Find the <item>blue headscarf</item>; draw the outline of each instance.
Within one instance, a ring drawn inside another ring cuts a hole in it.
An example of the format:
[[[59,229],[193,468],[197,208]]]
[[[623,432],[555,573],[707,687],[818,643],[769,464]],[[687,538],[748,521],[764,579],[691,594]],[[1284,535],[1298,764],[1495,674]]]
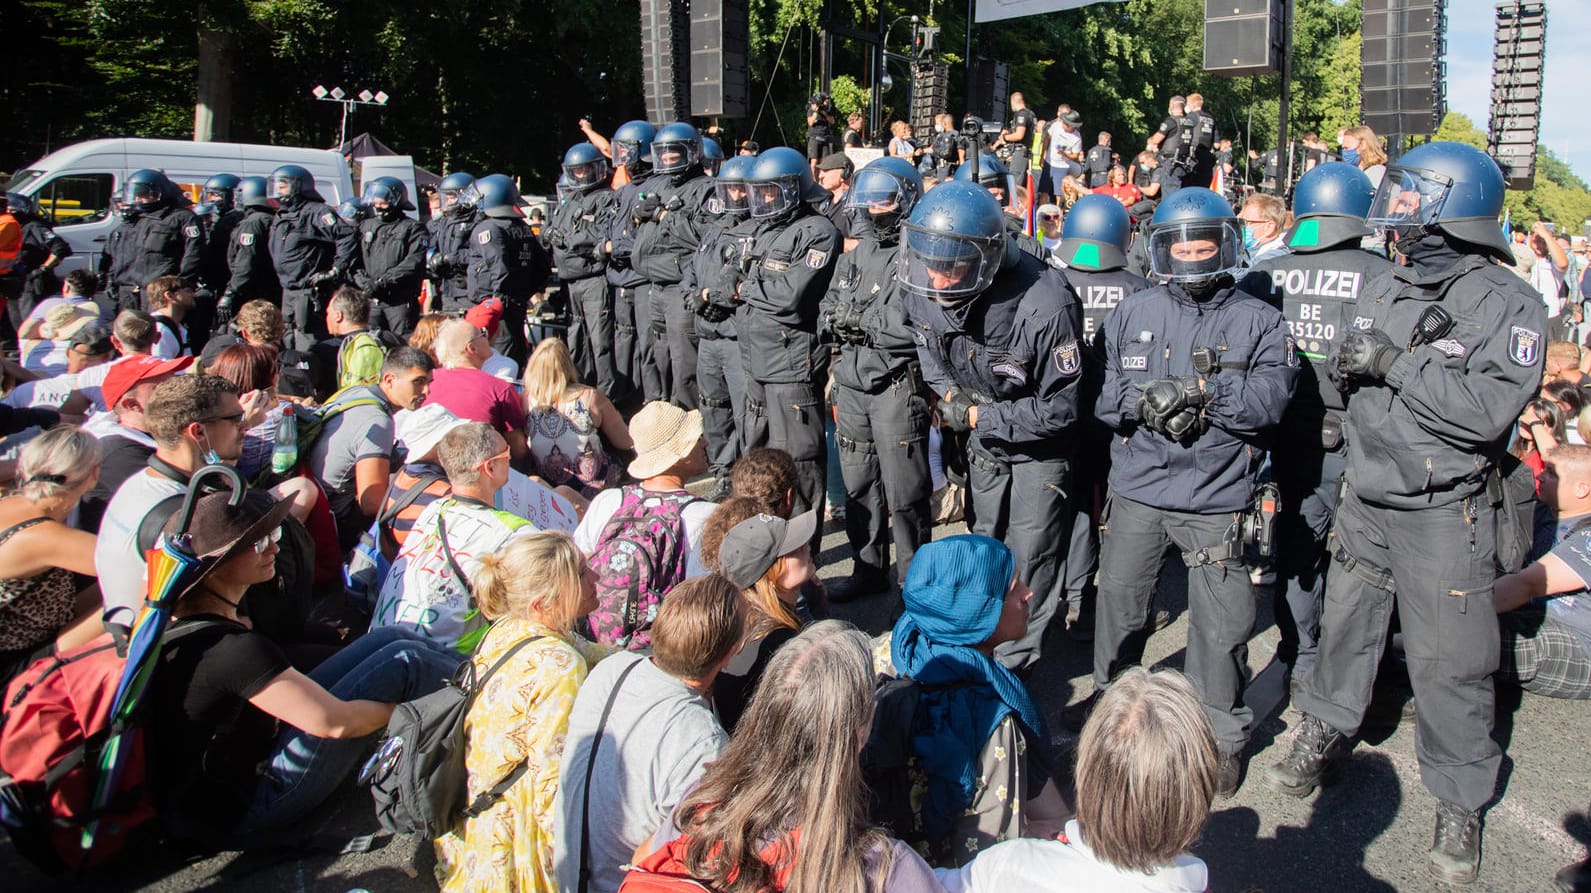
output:
[[[895,670],[923,685],[912,732],[912,750],[929,781],[922,812],[923,827],[931,840],[942,840],[971,803],[979,780],[979,754],[1006,715],[1013,715],[1026,742],[1029,791],[1035,792],[1049,779],[1054,764],[1045,720],[1021,681],[1002,665],[974,647],[993,634],[1016,570],[1012,551],[997,540],[977,535],[960,535],[926,544],[914,555],[903,591],[906,610],[893,629],[891,648]],[[1027,792],[1012,792],[1013,797],[1027,796]]]

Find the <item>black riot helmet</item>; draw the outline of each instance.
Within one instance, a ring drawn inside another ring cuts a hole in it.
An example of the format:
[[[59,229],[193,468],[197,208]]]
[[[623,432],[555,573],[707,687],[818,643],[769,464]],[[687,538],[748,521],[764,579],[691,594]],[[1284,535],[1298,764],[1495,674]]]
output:
[[[648,170],[651,144],[657,130],[647,121],[635,120],[621,125],[615,132],[611,140],[614,167],[625,167],[633,179]]]
[[[384,176],[375,178],[366,184],[361,202],[374,212],[389,219],[401,216],[403,211],[415,210],[415,206],[408,200],[406,185],[396,177]]]
[[[124,211],[136,214],[149,213],[159,209],[167,203],[171,190],[171,184],[163,173],[149,169],[141,169],[129,175],[122,192]]]
[[[1120,202],[1111,196],[1100,194],[1080,196],[1066,214],[1059,244],[1055,252],[1058,259],[1067,266],[1090,271],[1105,271],[1121,269],[1126,266],[1126,254],[1132,235],[1131,218]]]
[[[750,189],[750,213],[754,219],[777,222],[793,218],[804,203],[822,201],[829,193],[814,181],[808,161],[802,153],[788,147],[775,147],[758,155],[746,180]]]
[[[756,159],[752,156],[737,156],[724,160],[714,182],[715,194],[714,203],[716,211],[732,221],[744,220],[749,214],[749,188],[746,182],[748,176],[755,164]]]
[[[606,184],[612,176],[609,161],[596,146],[589,142],[581,142],[572,146],[566,151],[562,163],[563,173],[570,187],[578,192],[583,192]]]
[[[5,196],[5,211],[20,221],[28,220],[36,216],[36,206],[34,200],[29,196],[14,192],[7,192]]]
[[[1235,275],[1245,261],[1241,224],[1228,202],[1213,191],[1200,187],[1186,187],[1173,193],[1159,204],[1147,229],[1151,273],[1158,279],[1177,283],[1196,298],[1206,297]]]
[[[872,162],[854,174],[843,204],[853,223],[853,229],[871,229],[881,242],[892,243],[898,235],[901,223],[909,216],[924,192],[921,175],[908,160],[898,157],[885,157]]]
[[[1356,166],[1342,162],[1327,162],[1317,166],[1301,176],[1294,190],[1293,206],[1296,222],[1285,235],[1287,246],[1295,252],[1312,253],[1359,240],[1373,233],[1365,221],[1376,190],[1367,175]]]
[[[662,127],[654,135],[651,142],[650,157],[653,171],[662,174],[680,174],[700,165],[701,155],[701,138],[696,128],[685,122],[673,122]]]
[[[986,189],[971,183],[952,181],[939,184],[919,201],[904,225],[897,277],[904,292],[952,308],[965,305],[986,291],[1005,262],[1007,253],[1005,216],[996,199]]]
[[[235,191],[240,181],[238,176],[228,173],[211,176],[204,184],[201,191],[201,204],[195,208],[195,212],[203,215],[212,214],[223,215],[234,209]]]
[[[267,178],[255,176],[241,178],[236,189],[235,202],[245,208],[255,208],[269,211],[274,209],[268,190]]]

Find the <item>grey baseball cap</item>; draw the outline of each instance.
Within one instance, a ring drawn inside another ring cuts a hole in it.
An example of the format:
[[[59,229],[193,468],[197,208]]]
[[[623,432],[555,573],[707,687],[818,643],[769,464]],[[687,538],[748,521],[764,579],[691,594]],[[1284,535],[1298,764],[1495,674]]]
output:
[[[779,557],[795,552],[808,543],[816,530],[816,511],[812,510],[788,520],[767,514],[759,514],[737,524],[725,534],[718,550],[719,573],[742,590],[751,588],[768,570]]]

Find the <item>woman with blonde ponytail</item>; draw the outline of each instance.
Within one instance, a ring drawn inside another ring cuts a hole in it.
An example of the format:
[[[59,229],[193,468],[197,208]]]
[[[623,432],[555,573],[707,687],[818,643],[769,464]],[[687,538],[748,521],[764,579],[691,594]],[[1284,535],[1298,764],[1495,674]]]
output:
[[[472,818],[464,818],[435,842],[438,880],[444,892],[486,890],[557,893],[553,867],[553,810],[565,733],[577,690],[593,664],[612,651],[582,639],[572,630],[575,620],[597,607],[594,585],[597,578],[570,537],[555,531],[511,539],[500,552],[484,555],[470,583],[481,614],[493,622],[472,659],[476,678],[486,680],[466,719],[468,788],[470,801],[516,772],[523,773],[490,808]],[[487,679],[485,674],[500,661],[504,664]]]

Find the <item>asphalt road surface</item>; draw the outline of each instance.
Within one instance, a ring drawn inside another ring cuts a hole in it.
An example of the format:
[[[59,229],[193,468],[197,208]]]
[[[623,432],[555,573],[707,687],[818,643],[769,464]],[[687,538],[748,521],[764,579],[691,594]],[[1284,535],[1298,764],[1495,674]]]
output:
[[[1195,852],[1209,863],[1212,891],[1371,893],[1443,889],[1428,879],[1425,856],[1434,826],[1434,803],[1419,781],[1412,723],[1399,721],[1403,698],[1394,686],[1377,708],[1339,783],[1301,801],[1276,793],[1263,783],[1263,767],[1282,756],[1300,716],[1286,705],[1281,668],[1272,662],[1277,637],[1266,592],[1249,650],[1254,680],[1249,693],[1257,718],[1246,781],[1234,799],[1218,803]],[[1500,686],[1497,737],[1507,749],[1495,803],[1487,813],[1481,877],[1470,889],[1481,891],[1550,891],[1555,870],[1584,856],[1591,841],[1591,762],[1586,759],[1591,717],[1586,704],[1527,696]],[[17,892],[50,890],[178,891],[223,890],[233,893],[341,893],[358,888],[380,893],[435,890],[430,843],[398,837],[367,853],[227,853],[190,861],[172,853],[139,853],[106,871],[76,879],[50,879],[39,874],[4,842],[0,846],[0,889]],[[1052,639],[1030,686],[1057,731],[1063,706],[1086,697],[1091,688],[1089,649],[1062,634]],[[1185,582],[1180,561],[1173,560],[1163,573],[1157,607],[1172,612],[1172,624],[1152,637],[1145,655],[1158,666],[1182,667],[1187,628]],[[335,839],[377,832],[367,792],[350,786],[307,824]],[[881,595],[836,608],[835,614],[876,635],[888,626],[893,598]],[[850,568],[842,529],[830,523],[821,559],[823,578],[843,577]],[[959,526],[936,529],[936,537],[962,532]],[[1073,741],[1061,734],[1056,742],[1067,749]]]

